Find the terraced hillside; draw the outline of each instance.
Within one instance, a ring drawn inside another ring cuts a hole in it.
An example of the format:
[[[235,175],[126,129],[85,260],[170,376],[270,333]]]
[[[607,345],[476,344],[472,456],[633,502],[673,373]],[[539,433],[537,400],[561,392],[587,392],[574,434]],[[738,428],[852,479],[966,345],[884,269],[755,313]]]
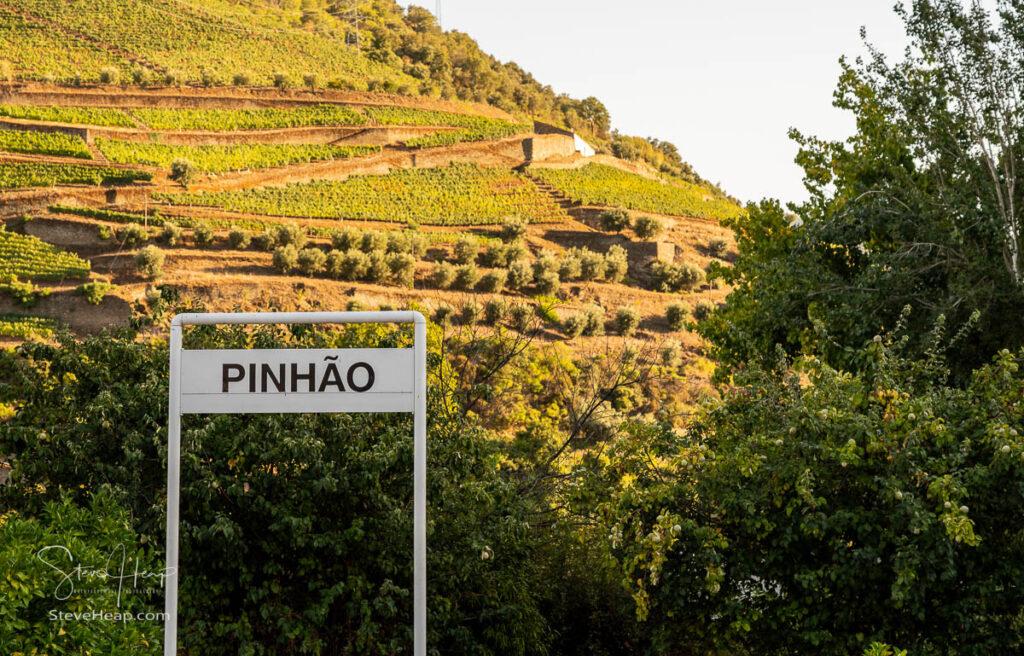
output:
[[[271,307],[290,308],[401,307],[413,302],[439,320],[540,331],[541,339],[587,341],[609,334],[644,340],[677,340],[696,350],[700,345],[686,328],[726,292],[706,277],[711,262],[728,263],[731,236],[716,220],[737,215],[739,208],[697,186],[664,179],[641,165],[604,156],[588,159],[572,153],[572,137],[534,134],[530,127],[493,112],[489,115],[404,105],[396,98],[380,95],[346,103],[330,92],[304,95],[303,102],[269,93],[218,91],[219,106],[181,106],[181,97],[158,90],[104,91],[109,102],[99,106],[88,93],[38,85],[9,92],[0,108],[0,198],[9,235],[37,246],[0,254],[13,274],[0,298],[0,312],[26,317],[21,323],[7,320],[9,339],[50,331],[60,322],[82,332],[124,321],[135,308],[156,302],[156,287],[196,298],[212,309]],[[56,274],[40,268],[42,260],[68,263]],[[32,104],[39,97],[56,98],[61,104]],[[35,267],[25,265],[25,256],[42,258]]]

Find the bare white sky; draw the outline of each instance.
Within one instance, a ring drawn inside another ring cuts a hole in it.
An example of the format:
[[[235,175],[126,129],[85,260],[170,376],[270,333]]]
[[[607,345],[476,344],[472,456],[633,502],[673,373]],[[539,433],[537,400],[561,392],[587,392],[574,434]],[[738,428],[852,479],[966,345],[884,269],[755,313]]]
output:
[[[614,127],[627,134],[658,137],[673,142],[697,171],[743,201],[772,197],[794,202],[806,197],[800,169],[793,162],[797,146],[786,137],[790,127],[825,138],[844,138],[853,131],[853,118],[830,105],[839,73],[838,57],[864,54],[858,30],[865,25],[869,40],[887,53],[900,54],[906,43],[901,22],[892,10],[895,0],[580,0],[519,0],[513,3],[490,0],[442,0],[442,27],[467,32],[488,52],[503,61],[514,61],[557,92],[577,97],[595,96],[607,105]],[[415,3],[435,12],[437,0],[421,0]]]

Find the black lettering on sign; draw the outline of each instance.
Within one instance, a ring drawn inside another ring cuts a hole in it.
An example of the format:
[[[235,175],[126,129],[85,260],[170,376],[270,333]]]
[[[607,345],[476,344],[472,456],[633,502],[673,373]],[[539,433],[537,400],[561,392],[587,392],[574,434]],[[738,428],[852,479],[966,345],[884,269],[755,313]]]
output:
[[[340,393],[345,391],[337,365],[333,362],[329,362],[326,367],[324,374],[317,391],[324,392],[328,385],[335,386]],[[337,359],[336,355],[333,359]]]
[[[349,386],[353,391],[360,392],[364,392],[371,388],[375,381],[375,373],[373,369],[368,363],[362,362],[358,362],[349,367],[347,374],[347,381]],[[366,370],[366,382],[362,386],[356,383],[354,374],[356,370],[360,368]]]
[[[279,366],[279,371],[276,377],[270,365],[263,362],[261,369],[261,387],[260,391],[264,393],[268,392],[268,377],[278,392],[285,392],[286,388],[285,384],[286,378],[286,366],[283,362]]]
[[[297,384],[299,380],[304,380],[308,381],[308,392],[314,392],[315,367],[315,363],[310,363],[308,366],[307,373],[303,374],[298,373],[298,363],[291,363],[291,392],[295,394],[298,390],[298,386]]]
[[[250,363],[249,368],[249,393],[256,393],[256,368],[257,368],[255,363]]]
[[[245,375],[245,370],[243,366],[239,364],[223,364],[222,369],[222,392],[226,394],[229,390],[229,384],[233,382],[238,382],[244,379]],[[233,371],[236,375],[231,375]]]

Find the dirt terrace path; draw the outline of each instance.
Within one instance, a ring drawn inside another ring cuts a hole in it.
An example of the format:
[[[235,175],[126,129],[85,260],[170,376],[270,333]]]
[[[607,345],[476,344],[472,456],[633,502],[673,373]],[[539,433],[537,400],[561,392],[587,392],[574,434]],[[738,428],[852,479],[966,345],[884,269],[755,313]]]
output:
[[[264,107],[295,108],[319,104],[409,108],[475,115],[515,122],[514,117],[500,109],[481,103],[415,97],[373,92],[346,91],[326,89],[313,91],[301,89],[283,90],[265,87],[205,87],[194,85],[151,87],[104,85],[71,86],[30,82],[10,85],[0,93],[0,104],[108,107],[120,108],[128,107],[250,109]]]

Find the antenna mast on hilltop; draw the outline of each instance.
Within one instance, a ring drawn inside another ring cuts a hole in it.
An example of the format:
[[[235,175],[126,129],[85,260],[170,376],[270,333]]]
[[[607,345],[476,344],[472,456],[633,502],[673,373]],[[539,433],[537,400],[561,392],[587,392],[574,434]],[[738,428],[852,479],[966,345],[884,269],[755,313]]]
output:
[[[358,53],[361,53],[360,34],[359,30],[360,16],[358,6],[358,0],[350,0],[348,9],[340,13],[339,17],[343,18],[348,22],[350,26],[354,27],[355,37],[355,45]],[[346,43],[348,43],[348,34],[346,34]]]
[[[443,31],[442,20],[442,0],[437,0],[436,5],[436,11],[435,15],[438,23],[439,28]]]

